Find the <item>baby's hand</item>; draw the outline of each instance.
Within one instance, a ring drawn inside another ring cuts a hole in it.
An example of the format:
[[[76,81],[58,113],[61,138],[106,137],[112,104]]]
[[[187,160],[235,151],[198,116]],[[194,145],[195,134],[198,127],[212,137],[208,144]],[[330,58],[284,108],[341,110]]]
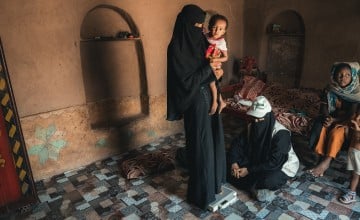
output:
[[[351,120],[351,124],[354,126],[352,126],[354,130],[359,131],[360,131],[360,114],[358,114]]]
[[[220,62],[218,58],[211,58],[211,62]]]
[[[359,131],[360,131],[360,127],[358,123],[356,122],[358,121],[352,120],[351,121],[351,122],[353,125],[354,130]]]
[[[330,126],[331,126],[332,122],[333,124],[334,119],[330,116],[328,116],[327,118],[326,116],[325,122],[324,120],[323,126],[327,128]]]
[[[221,69],[222,63],[221,62],[217,62],[213,60],[210,61],[210,65],[214,70],[219,69]]]

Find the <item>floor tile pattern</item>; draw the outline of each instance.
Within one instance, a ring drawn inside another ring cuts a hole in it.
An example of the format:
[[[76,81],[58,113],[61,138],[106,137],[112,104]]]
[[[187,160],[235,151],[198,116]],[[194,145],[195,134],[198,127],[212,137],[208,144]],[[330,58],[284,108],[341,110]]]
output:
[[[349,173],[344,171],[345,164],[343,157],[333,162],[331,167],[322,178],[315,178],[306,173],[302,166],[296,177],[289,181],[287,185],[276,191],[271,201],[267,202],[259,202],[250,197],[246,192],[238,190],[230,185],[227,185],[238,192],[238,201],[226,208],[213,213],[199,209],[188,204],[185,200],[188,176],[186,170],[179,167],[171,171],[128,181],[121,175],[119,164],[126,158],[143,153],[154,152],[162,148],[177,147],[184,147],[185,141],[183,133],[161,138],[154,142],[124,154],[115,156],[53,177],[36,183],[40,203],[33,206],[26,212],[19,211],[0,216],[0,219],[65,219],[69,220],[82,219],[104,219],[108,220],[125,219],[219,219],[233,220],[238,219],[347,219],[360,219],[360,201],[346,206],[336,200],[349,185]],[[237,118],[228,117],[224,119],[226,145],[229,145],[233,137],[241,131],[241,123]]]

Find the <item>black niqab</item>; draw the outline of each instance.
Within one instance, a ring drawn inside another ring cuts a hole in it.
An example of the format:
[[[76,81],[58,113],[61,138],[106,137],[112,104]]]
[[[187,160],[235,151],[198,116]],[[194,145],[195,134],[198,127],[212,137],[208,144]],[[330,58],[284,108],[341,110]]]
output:
[[[270,154],[271,150],[271,145],[273,129],[275,124],[275,117],[273,113],[274,112],[270,112],[265,115],[264,120],[252,123],[251,128],[250,126],[249,145],[250,143],[249,152],[249,159],[251,165],[256,165],[262,163],[262,162],[267,160]]]
[[[207,43],[201,28],[195,26],[195,23],[203,23],[205,18],[205,13],[202,9],[195,5],[185,5],[177,17],[171,41],[168,47],[167,56],[168,57],[167,64],[167,120],[180,120],[185,110],[189,107],[192,102],[192,99],[197,90],[193,87],[200,86],[195,83],[193,78],[194,72],[198,71],[207,61],[205,58],[205,52],[207,45]]]

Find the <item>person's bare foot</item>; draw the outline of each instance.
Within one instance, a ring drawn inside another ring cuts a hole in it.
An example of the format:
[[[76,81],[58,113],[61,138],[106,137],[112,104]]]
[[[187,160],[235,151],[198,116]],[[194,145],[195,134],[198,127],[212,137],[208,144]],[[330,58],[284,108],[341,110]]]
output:
[[[315,177],[321,177],[323,176],[325,171],[329,168],[332,158],[330,157],[326,157],[322,162],[312,169],[309,170],[309,173],[313,175]]]
[[[226,106],[227,105],[226,102],[225,103],[222,99],[220,102],[219,115]]]
[[[214,102],[211,107],[209,114],[210,115],[211,115],[215,114],[218,106],[218,103],[216,102]]]

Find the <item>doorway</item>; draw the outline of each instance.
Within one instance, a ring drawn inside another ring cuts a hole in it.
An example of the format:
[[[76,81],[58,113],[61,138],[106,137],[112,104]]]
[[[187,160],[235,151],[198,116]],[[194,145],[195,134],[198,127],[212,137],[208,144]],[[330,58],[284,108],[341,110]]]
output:
[[[300,85],[301,76],[303,61],[305,32],[303,20],[299,14],[294,11],[290,10],[279,13],[267,26],[268,42],[269,49],[268,50],[267,62],[268,80],[271,82],[279,83],[290,88],[298,88]]]

